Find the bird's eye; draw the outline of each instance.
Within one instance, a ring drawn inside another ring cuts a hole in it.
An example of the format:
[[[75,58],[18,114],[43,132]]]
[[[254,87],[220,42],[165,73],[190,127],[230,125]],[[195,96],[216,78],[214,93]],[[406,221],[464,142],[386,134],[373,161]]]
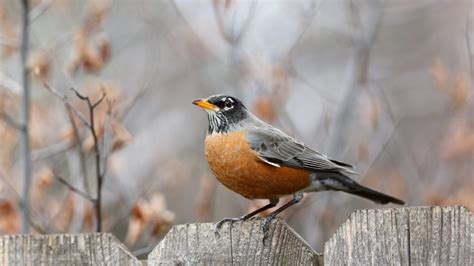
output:
[[[233,107],[233,103],[229,101],[226,101],[225,103],[225,107],[230,108],[232,108]]]

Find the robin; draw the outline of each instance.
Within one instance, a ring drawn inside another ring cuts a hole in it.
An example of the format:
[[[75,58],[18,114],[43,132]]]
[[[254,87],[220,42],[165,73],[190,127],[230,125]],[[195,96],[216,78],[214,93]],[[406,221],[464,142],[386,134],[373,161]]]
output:
[[[212,172],[222,184],[231,190],[249,199],[269,199],[268,204],[250,213],[238,218],[226,218],[216,223],[214,232],[218,232],[223,223],[248,219],[263,211],[275,207],[282,196],[293,195],[293,199],[271,213],[262,220],[264,233],[268,230],[268,223],[282,211],[302,200],[304,193],[333,190],[345,192],[365,198],[380,204],[393,203],[403,205],[404,201],[363,186],[351,179],[349,175],[356,174],[352,165],[331,159],[327,156],[307,146],[302,142],[290,136],[278,129],[262,121],[249,111],[237,98],[224,95],[214,95],[204,99],[198,99],[192,103],[204,109],[208,115],[209,125],[205,142],[205,155]]]

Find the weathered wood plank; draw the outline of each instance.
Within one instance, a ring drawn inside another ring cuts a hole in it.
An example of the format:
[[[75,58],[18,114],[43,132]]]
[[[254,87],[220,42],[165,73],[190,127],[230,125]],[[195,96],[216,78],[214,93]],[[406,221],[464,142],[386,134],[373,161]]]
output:
[[[462,206],[449,206],[445,207],[423,207],[361,210],[354,212],[325,245],[324,260],[325,265],[474,265],[474,214]]]
[[[140,261],[133,256],[111,233],[92,233],[90,234],[74,234],[52,235],[6,235],[0,237],[0,265],[141,265]]]
[[[263,246],[263,235],[260,219],[254,219],[244,222],[236,222],[230,227],[228,222],[223,226],[219,237],[215,236],[212,223],[178,225],[174,227],[150,254],[148,258],[148,265],[174,265],[178,264],[193,265],[225,265],[233,264],[240,265],[271,265],[276,264],[283,265],[287,264],[294,265],[320,265],[322,261],[322,256],[313,251],[300,236],[295,233],[287,224],[278,219],[273,220],[270,226],[269,237]]]

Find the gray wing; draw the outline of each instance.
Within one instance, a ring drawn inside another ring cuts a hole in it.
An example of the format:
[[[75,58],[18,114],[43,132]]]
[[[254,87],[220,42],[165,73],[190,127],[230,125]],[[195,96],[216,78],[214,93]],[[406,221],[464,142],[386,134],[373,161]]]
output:
[[[248,131],[247,137],[251,147],[260,157],[263,161],[275,166],[283,165],[291,167],[306,169],[312,171],[340,171],[355,174],[351,165],[332,160],[325,155],[312,149],[281,131],[269,125],[269,126],[253,128]]]

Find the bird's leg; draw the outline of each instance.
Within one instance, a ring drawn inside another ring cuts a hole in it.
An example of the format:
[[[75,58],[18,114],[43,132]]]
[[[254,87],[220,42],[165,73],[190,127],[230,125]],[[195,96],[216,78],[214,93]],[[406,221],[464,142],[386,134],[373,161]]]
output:
[[[277,209],[272,212],[262,220],[262,225],[263,235],[264,233],[263,242],[264,240],[264,243],[268,236],[269,224],[277,215],[286,209],[300,202],[303,198],[303,192],[298,192],[294,194],[293,199],[288,202],[284,205]]]
[[[225,218],[221,220],[214,225],[214,233],[219,236],[219,231],[222,226],[225,222],[230,222],[232,223],[238,221],[244,221],[256,215],[257,214],[274,207],[278,204],[279,200],[280,199],[276,198],[274,199],[270,199],[268,204],[258,209],[243,216],[236,218]]]

